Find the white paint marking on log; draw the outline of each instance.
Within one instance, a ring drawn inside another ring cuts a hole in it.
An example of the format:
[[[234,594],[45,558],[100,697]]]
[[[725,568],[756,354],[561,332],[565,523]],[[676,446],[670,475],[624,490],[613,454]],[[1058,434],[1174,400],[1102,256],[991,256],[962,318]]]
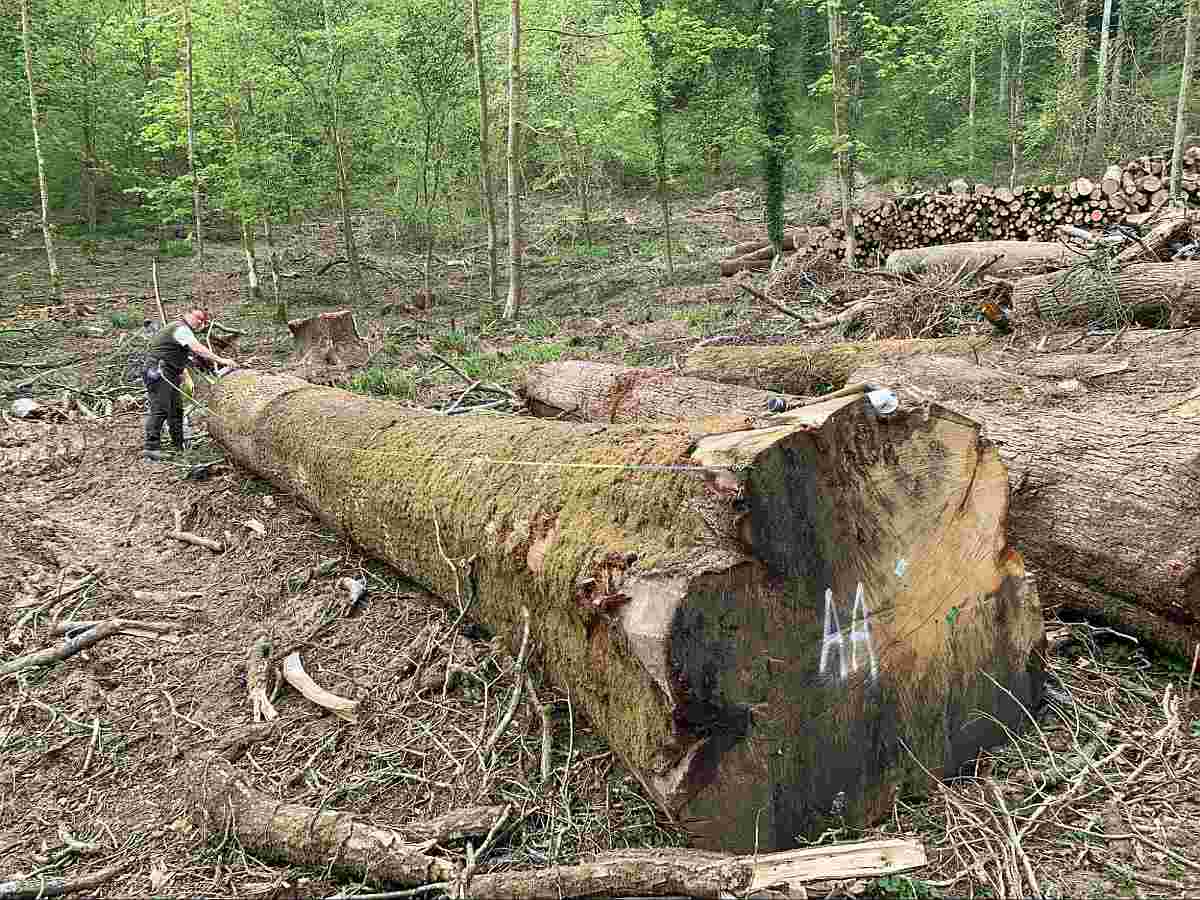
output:
[[[874,681],[878,674],[878,666],[870,627],[871,611],[866,599],[863,583],[858,582],[852,607],[850,631],[843,634],[831,588],[825,591],[825,609],[823,633],[818,671],[822,675],[829,674],[831,652],[836,649],[839,663],[837,673],[839,680],[844,682],[861,668],[869,667],[869,678]],[[864,650],[864,664],[860,664],[860,649]],[[901,559],[896,565],[900,570]]]

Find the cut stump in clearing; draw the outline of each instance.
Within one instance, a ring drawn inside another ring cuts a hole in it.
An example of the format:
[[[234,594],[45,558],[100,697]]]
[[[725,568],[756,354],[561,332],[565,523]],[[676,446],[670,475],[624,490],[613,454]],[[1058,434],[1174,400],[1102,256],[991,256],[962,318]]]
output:
[[[1004,467],[973,421],[938,407],[900,410],[883,418],[861,393],[828,400],[737,430],[700,434],[688,424],[600,426],[512,418],[444,417],[289,378],[242,370],[204,388],[209,431],[235,460],[293,495],[358,545],[453,602],[461,575],[444,560],[474,557],[473,614],[516,647],[530,608],[532,661],[563,689],[661,804],[707,846],[738,850],[795,847],[798,834],[818,834],[832,819],[873,820],[890,811],[894,790],[925,785],[925,775],[901,743],[933,772],[953,771],[1005,734],[989,717],[1019,731],[1041,688],[1042,611],[1003,530],[1009,493]]]
[[[338,310],[302,319],[288,320],[287,326],[292,335],[294,344],[294,355],[298,364],[310,366],[351,367],[363,365],[371,355],[368,346],[358,333],[352,310]]]

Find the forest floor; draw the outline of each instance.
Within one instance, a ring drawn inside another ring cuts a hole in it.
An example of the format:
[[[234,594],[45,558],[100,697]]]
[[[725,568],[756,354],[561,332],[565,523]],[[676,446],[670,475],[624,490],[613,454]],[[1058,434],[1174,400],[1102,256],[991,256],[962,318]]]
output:
[[[540,701],[552,705],[554,744],[550,778],[540,778],[541,722],[536,708],[522,703],[490,763],[476,749],[498,720],[514,678],[514,661],[505,649],[389,568],[364,558],[285,495],[228,464],[200,431],[187,458],[157,464],[140,459],[143,403],[135,361],[146,345],[142,319],[155,317],[149,266],[159,244],[149,236],[59,242],[64,282],[82,315],[47,306],[40,235],[14,214],[0,239],[0,396],[7,410],[21,381],[45,404],[66,395],[115,408],[102,422],[80,413],[0,423],[0,660],[53,644],[52,622],[120,617],[178,622],[178,641],[116,635],[63,663],[0,680],[0,879],[76,877],[122,860],[130,867],[93,894],[102,897],[322,897],[354,887],[328,873],[257,858],[232,839],[209,843],[190,824],[182,753],[211,746],[251,720],[244,664],[257,635],[302,652],[305,668],[322,687],[361,701],[357,724],[333,718],[285,688],[276,699],[281,725],[237,760],[238,769],[259,791],[291,802],[360,813],[376,823],[397,826],[466,805],[513,803],[516,823],[480,869],[543,867],[613,848],[682,845],[686,837],[658,815],[639,784],[553,686],[538,682]],[[932,865],[910,877],[826,885],[812,895],[1030,896],[1034,880],[1047,897],[1200,895],[1200,731],[1190,705],[1182,719],[1168,692],[1192,696],[1187,661],[1162,658],[1100,628],[1051,622],[1050,695],[1026,734],[982,757],[975,771],[923,798],[898,800],[893,818],[866,834],[846,828],[824,839],[902,835],[924,839]],[[527,300],[518,323],[501,323],[486,296],[485,254],[476,231],[436,251],[433,310],[401,312],[421,284],[421,255],[382,223],[366,232],[363,251],[374,262],[365,297],[346,304],[343,266],[315,275],[331,258],[328,228],[280,227],[284,292],[293,318],[349,304],[377,353],[350,381],[351,388],[419,406],[442,406],[462,392],[462,382],[428,354],[442,354],[470,377],[510,383],[524,365],[569,357],[658,366],[711,337],[760,342],[802,339],[796,321],[756,305],[716,268],[725,248],[763,231],[757,198],[737,190],[679,203],[676,278],[667,285],[650,201],[609,196],[587,247],[565,207],[541,206],[528,243]],[[158,267],[169,316],[196,300],[241,331],[239,361],[260,368],[286,368],[292,344],[268,301],[246,302],[238,245],[209,241],[205,258],[163,256]],[[473,659],[459,683],[421,689],[419,673],[435,667],[456,629],[469,640]],[[32,601],[93,570],[99,577],[54,610],[16,627]],[[229,542],[222,555],[167,538],[175,509],[188,530]],[[335,584],[344,575],[366,578],[369,598],[347,615]],[[816,210],[805,200],[788,210],[794,222],[810,221]],[[417,677],[404,679],[405,650],[419,662]],[[164,592],[156,601],[137,600],[133,591]],[[1020,833],[1022,854],[1014,852],[1008,826]]]

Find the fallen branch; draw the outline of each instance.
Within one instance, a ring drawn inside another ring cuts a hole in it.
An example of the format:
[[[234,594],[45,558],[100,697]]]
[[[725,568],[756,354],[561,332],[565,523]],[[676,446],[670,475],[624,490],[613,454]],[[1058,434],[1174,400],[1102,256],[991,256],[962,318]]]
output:
[[[743,282],[739,282],[737,286],[748,293],[752,296],[768,304],[780,312],[799,321],[807,321],[804,316],[791,310],[782,304],[762,292]]]
[[[39,900],[43,898],[55,897],[77,892],[94,890],[126,870],[133,862],[128,860],[98,871],[91,875],[73,879],[48,879],[40,878],[0,882],[0,898],[7,900]]]
[[[278,718],[270,721],[246,726],[217,740],[213,750],[230,763],[241,757],[251,745],[265,741],[273,737],[278,733],[279,723]]]
[[[298,652],[293,651],[283,662],[282,670],[283,678],[311,702],[328,710],[341,719],[353,723],[357,722],[356,710],[360,702],[338,696],[322,688],[314,682],[304,669]]]
[[[514,687],[504,714],[482,749],[481,754],[486,759],[510,723],[519,704],[524,682],[524,670],[530,630],[530,614],[528,607],[522,606],[521,611],[523,619],[523,633],[515,668],[516,676]]]
[[[428,843],[416,844],[404,842],[400,832],[357,822],[350,814],[279,801],[252,788],[230,764],[213,752],[189,753],[184,762],[186,781],[191,787],[190,810],[193,822],[209,835],[227,840],[232,836],[246,851],[293,865],[329,867],[332,872],[360,880],[366,878],[403,887],[453,881],[458,875],[458,867],[450,860],[427,855]]]
[[[133,620],[123,620],[124,624],[119,633],[125,635],[150,638],[178,644],[181,638],[172,633],[179,630],[179,623]],[[70,620],[57,622],[52,626],[51,633],[57,635],[68,635],[95,627],[102,624],[102,620]]]
[[[93,570],[71,584],[61,588],[51,595],[40,601],[35,601],[33,606],[21,615],[16,623],[10,631],[7,639],[9,644],[19,646],[23,639],[23,630],[25,623],[37,615],[47,612],[61,602],[88,587],[99,578],[100,570]]]
[[[548,706],[541,703],[537,694],[531,677],[526,673],[525,680],[528,701],[540,717],[542,732],[540,766],[541,780],[545,781],[550,777],[552,758],[553,736],[552,724]]]
[[[695,898],[750,896],[771,887],[784,896],[802,896],[802,886],[810,882],[895,875],[927,865],[923,845],[917,842],[893,839],[816,847],[750,856],[734,857],[700,851],[678,850],[616,851],[598,856],[589,862],[549,869],[505,872],[476,876],[471,883],[471,896],[505,900],[607,896],[684,896]]]
[[[205,593],[197,591],[181,591],[175,590],[153,591],[133,590],[132,595],[135,600],[147,603],[171,603],[203,598]]]
[[[6,676],[30,667],[49,665],[64,660],[85,650],[102,640],[121,631],[127,620],[111,619],[103,622],[75,637],[69,638],[61,645],[21,656],[0,665],[0,676]]]
[[[42,369],[51,370],[61,368],[78,362],[78,356],[66,360],[41,362],[35,361],[12,361],[0,360],[0,367],[4,368],[23,369]]]
[[[429,842],[444,844],[472,837],[484,836],[493,832],[506,818],[507,805],[470,807],[454,810],[428,820],[409,823],[396,828],[397,832],[410,841],[422,843]]]
[[[218,541],[200,536],[190,532],[182,531],[182,513],[176,509],[172,509],[174,520],[174,530],[168,533],[166,537],[185,543],[204,548],[216,553],[223,553],[223,545]]]
[[[269,658],[271,654],[271,646],[267,637],[259,637],[252,646],[247,663],[246,676],[248,694],[252,707],[253,721],[272,720],[279,716],[270,701],[267,689],[269,681]]]

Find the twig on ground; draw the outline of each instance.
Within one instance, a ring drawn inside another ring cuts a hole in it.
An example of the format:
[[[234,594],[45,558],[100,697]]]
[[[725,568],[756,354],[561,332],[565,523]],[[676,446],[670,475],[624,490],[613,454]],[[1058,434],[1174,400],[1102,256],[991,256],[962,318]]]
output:
[[[1028,856],[1022,846],[1010,812],[999,785],[994,781],[989,780],[988,785],[999,806],[1003,816],[1003,820],[1012,850],[1021,863],[1034,897],[1041,897],[1042,893]]]
[[[539,716],[541,723],[541,740],[540,771],[542,782],[548,780],[551,774],[553,738],[552,724],[548,706],[541,703],[530,675],[525,674],[525,682],[528,701],[533,709]]]
[[[69,658],[91,647],[100,641],[122,630],[126,620],[116,619],[109,619],[75,637],[68,639],[61,645],[21,656],[0,665],[0,676],[10,675],[26,668],[49,665]]]
[[[253,644],[247,661],[246,678],[248,695],[251,702],[254,722],[260,722],[264,719],[271,720],[278,718],[278,713],[272,705],[267,692],[267,685],[269,681],[269,660],[271,653],[271,644],[265,636],[260,636]]]
[[[127,860],[90,875],[74,879],[32,879],[0,882],[0,896],[8,900],[36,900],[96,889],[123,872],[132,864],[132,860]]]
[[[174,530],[168,533],[167,537],[178,541],[207,549],[215,553],[223,552],[223,545],[218,541],[200,536],[190,532],[182,531],[182,512],[177,509],[171,509],[174,520]]]
[[[754,297],[768,304],[780,312],[790,317],[803,322],[809,321],[804,316],[790,309],[779,302],[773,299],[766,294],[743,282],[738,282],[737,286]]]
[[[527,607],[522,606],[521,610],[523,619],[523,633],[515,668],[515,681],[512,693],[502,718],[482,748],[482,755],[487,759],[510,723],[519,704],[523,687],[523,679],[530,629],[530,613]]]
[[[311,702],[331,712],[339,718],[352,723],[357,722],[356,710],[360,702],[338,696],[322,688],[305,672],[298,652],[294,651],[284,660],[282,670],[283,678]]]

